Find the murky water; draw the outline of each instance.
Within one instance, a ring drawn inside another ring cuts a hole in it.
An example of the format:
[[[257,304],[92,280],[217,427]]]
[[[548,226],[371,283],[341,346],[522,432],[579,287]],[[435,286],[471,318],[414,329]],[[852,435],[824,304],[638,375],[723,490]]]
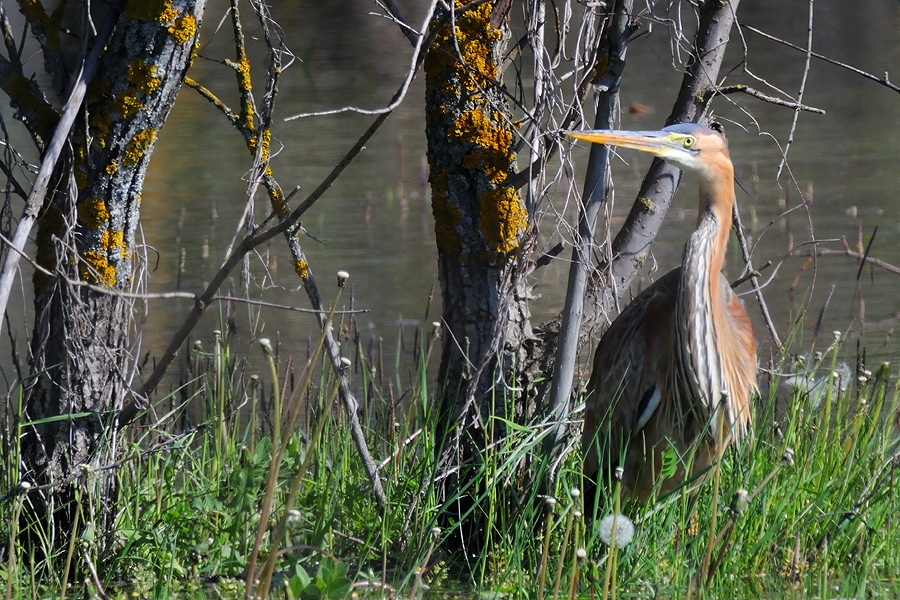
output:
[[[820,256],[814,264],[805,265],[811,244],[798,249],[800,256],[784,258],[788,250],[810,240],[845,240],[853,251],[878,231],[870,256],[900,266],[900,175],[900,97],[885,87],[822,61],[812,60],[803,102],[827,111],[827,115],[800,114],[788,156],[788,168],[776,181],[775,174],[794,117],[790,110],[738,95],[715,100],[715,112],[726,125],[738,177],[750,193],[737,196],[754,244],[755,265],[771,261],[779,267],[765,292],[773,319],[783,338],[804,308],[805,345],[827,297],[831,298],[821,327],[830,341],[832,329],[847,331],[867,347],[871,360],[897,356],[900,345],[894,332],[900,323],[900,276],[876,267],[866,267],[857,281],[858,261],[841,255]],[[350,272],[355,306],[369,311],[357,317],[364,336],[383,337],[392,349],[399,325],[420,322],[437,277],[432,220],[425,177],[422,77],[418,77],[405,100],[360,156],[303,220],[308,231],[325,244],[309,239],[305,247],[326,300],[332,295],[334,274],[339,268]],[[151,257],[150,289],[199,291],[220,263],[245,205],[249,156],[239,135],[212,106],[191,90],[184,89],[160,138],[143,195],[143,230],[147,243],[160,253]],[[272,10],[298,60],[283,72],[278,97],[279,116],[337,108],[350,104],[374,109],[386,105],[405,75],[412,49],[393,24],[373,14],[375,3],[277,2]],[[900,81],[900,5],[894,2],[867,0],[851,6],[841,3],[816,3],[814,50],[879,76],[886,70]],[[372,121],[371,115],[343,114],[277,123],[275,131],[282,149],[273,162],[274,173],[285,189],[302,186],[298,199],[314,188]],[[656,129],[662,125],[681,79],[671,68],[669,41],[660,28],[630,47],[621,105],[642,104],[647,110],[622,115],[622,128]],[[251,259],[251,298],[308,308],[280,237]],[[311,316],[265,309],[252,326],[246,316],[257,309],[237,306],[235,322],[245,347],[254,336],[279,337],[288,353],[302,354],[316,327]],[[805,55],[745,31],[749,51],[748,69],[793,96],[801,85]],[[743,2],[739,14],[742,21],[802,46],[806,40],[807,3]],[[688,179],[654,248],[657,275],[675,266],[696,218],[696,185]],[[153,300],[143,349],[158,353],[190,307],[186,300]],[[536,274],[538,299],[531,306],[537,321],[562,308],[568,250],[560,260]],[[627,210],[647,158],[626,152],[615,167],[616,199],[609,225],[614,230]],[[220,64],[199,58],[190,75],[215,91],[231,106],[237,106],[233,74]],[[225,7],[216,1],[207,9],[202,57],[228,57],[231,38],[227,24],[214,33]],[[772,94],[771,87],[740,72],[741,45],[734,42],[727,66],[736,70],[727,83],[746,83]],[[770,341],[751,296],[745,298],[764,349]],[[195,334],[208,339],[219,315],[211,314]],[[403,8],[417,24],[423,8],[411,1]],[[732,276],[740,270],[735,245],[728,256]],[[179,248],[184,248],[184,274],[179,277]],[[833,241],[818,248],[839,251],[843,244]],[[240,273],[234,273],[233,293],[240,295]],[[258,197],[257,215],[265,214],[265,197]],[[806,200],[810,206],[781,215]],[[544,222],[544,233],[563,228]],[[436,297],[429,320],[439,314]]]
[[[800,114],[788,156],[788,167],[776,181],[775,174],[794,113],[742,95],[716,99],[716,114],[726,124],[738,177],[750,194],[738,193],[742,214],[752,233],[756,266],[770,261],[779,266],[766,290],[770,312],[782,338],[800,315],[807,345],[819,312],[830,295],[821,329],[829,341],[833,330],[849,331],[867,347],[871,359],[896,355],[900,345],[892,333],[900,321],[900,276],[867,266],[857,281],[858,261],[842,255],[822,256],[807,266],[808,244],[786,259],[787,250],[809,240],[845,240],[853,251],[879,228],[870,255],[900,266],[900,203],[896,165],[900,156],[900,106],[896,93],[835,66],[813,60],[803,102],[825,110],[827,115]],[[358,318],[363,334],[394,340],[400,323],[420,322],[437,275],[432,220],[425,181],[422,82],[418,77],[403,104],[368,145],[365,152],[306,216],[304,226],[325,245],[309,239],[305,246],[321,286],[328,292],[337,269],[351,273],[355,306],[369,310]],[[144,198],[144,232],[151,245],[172,249],[181,209],[187,224],[178,241],[186,250],[186,274],[181,288],[196,291],[220,260],[244,205],[246,183],[240,179],[250,161],[237,135],[205,101],[185,89],[160,140]],[[285,71],[278,96],[281,116],[337,108],[349,104],[375,109],[386,104],[403,79],[412,49],[389,22],[367,13],[372,6],[288,3],[274,9],[296,55],[304,60]],[[877,75],[898,69],[898,5],[873,0],[854,7],[816,4],[814,48],[819,52]],[[313,189],[374,117],[344,114],[280,123],[275,128],[284,149],[274,162],[275,174],[285,188]],[[670,66],[668,40],[660,30],[630,48],[622,98],[623,107],[639,103],[648,110],[622,116],[622,128],[659,128],[681,78]],[[801,84],[805,56],[746,31],[751,72],[794,96]],[[307,306],[306,295],[299,291],[280,238],[250,262],[256,277],[252,294],[271,302]],[[740,12],[742,21],[802,46],[805,42],[806,4],[789,7],[777,2],[746,2]],[[653,251],[661,272],[674,267],[695,220],[695,185],[688,179]],[[302,349],[315,326],[309,316],[265,310],[255,333],[281,337],[288,351]],[[566,274],[565,259],[537,273],[539,297],[532,307],[537,320],[556,313],[562,305]],[[617,199],[609,225],[614,230],[627,209],[647,158],[627,152],[616,168]],[[155,336],[146,341],[155,348],[175,326],[187,304],[169,301],[154,303]],[[234,86],[229,72],[218,64],[198,60],[191,76],[226,93]],[[178,256],[166,250],[151,278],[152,290],[175,288]],[[224,30],[204,46],[204,55],[219,56],[231,39]],[[763,348],[771,347],[753,298],[746,297]],[[733,79],[772,93],[764,83],[737,72]],[[727,66],[740,69],[741,47],[735,42]],[[730,272],[738,273],[737,247],[730,248]],[[207,15],[207,33],[218,16],[214,7]],[[842,242],[830,242],[818,248],[840,251]],[[406,12],[413,16],[422,10],[411,2]],[[806,199],[810,209],[795,208]],[[208,245],[208,259],[199,249]]]

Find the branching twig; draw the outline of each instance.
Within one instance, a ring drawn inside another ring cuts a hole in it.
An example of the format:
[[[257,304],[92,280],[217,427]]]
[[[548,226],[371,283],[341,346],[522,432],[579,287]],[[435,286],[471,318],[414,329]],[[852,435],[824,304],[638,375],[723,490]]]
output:
[[[872,74],[847,64],[817,53],[813,52],[782,39],[745,24],[740,27],[783,45],[802,52],[807,53],[812,57],[847,70],[866,78],[881,84],[893,91],[900,93],[900,87],[892,83],[889,79],[889,74],[886,70],[881,78]]]
[[[749,273],[747,276],[749,278],[764,320],[774,343],[779,350],[783,350],[783,345],[778,334],[771,317],[760,286],[758,280],[758,271],[753,270],[752,259],[746,239],[743,232],[743,228],[737,204],[733,205],[733,227],[738,240],[744,262]]]
[[[711,89],[707,94],[708,98],[718,95],[726,95],[736,93],[743,93],[768,103],[786,107],[801,111],[824,115],[826,111],[822,109],[805,105],[798,101],[796,102],[787,101],[764,93],[744,84],[737,84]]]
[[[810,70],[813,28],[814,0],[808,0],[807,46],[805,52],[805,62],[797,97],[797,102],[798,106],[802,105],[802,101],[806,86]],[[793,142],[794,135],[799,117],[799,110],[794,110],[791,125],[777,169],[775,179],[778,180],[786,163],[789,150]]]

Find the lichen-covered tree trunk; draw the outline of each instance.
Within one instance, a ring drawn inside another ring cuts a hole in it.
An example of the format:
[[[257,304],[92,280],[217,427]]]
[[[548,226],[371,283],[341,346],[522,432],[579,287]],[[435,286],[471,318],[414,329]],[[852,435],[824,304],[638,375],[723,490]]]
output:
[[[35,314],[32,343],[32,368],[36,376],[24,402],[25,427],[22,448],[23,479],[46,488],[30,495],[25,523],[31,538],[60,542],[70,530],[78,496],[82,506],[101,507],[96,514],[83,513],[82,518],[110,517],[103,508],[112,498],[115,483],[116,428],[112,420],[132,382],[133,362],[128,343],[132,303],[117,292],[131,290],[136,232],[139,221],[142,185],[153,147],[182,83],[195,46],[205,0],[134,0],[91,17],[97,22],[114,18],[112,32],[104,47],[70,139],[71,152],[59,162],[57,187],[48,197],[37,231],[38,263],[51,274],[38,271],[34,276]],[[56,11],[49,14],[38,0],[22,0],[19,6],[44,54],[44,65],[57,97],[63,100],[79,65],[78,50],[60,44],[62,22]],[[29,103],[46,108],[54,106],[34,84],[27,94],[10,95],[21,114]],[[25,123],[36,139],[47,139],[54,126],[26,119]],[[90,5],[70,3],[69,9],[79,13],[72,26],[82,24]],[[76,29],[76,39],[89,39],[90,29]]]
[[[515,128],[500,79],[500,63],[506,44],[506,25],[488,2],[463,11],[464,2],[458,0],[453,8],[437,10],[432,26],[439,28],[425,62],[426,84],[426,127],[432,199],[443,306],[443,325],[440,375],[443,388],[441,416],[450,434],[447,446],[458,461],[476,460],[486,444],[504,433],[498,422],[489,420],[493,415],[513,419],[523,339],[530,333],[524,268],[520,268],[528,218],[524,203],[508,179],[515,170],[514,138]]]

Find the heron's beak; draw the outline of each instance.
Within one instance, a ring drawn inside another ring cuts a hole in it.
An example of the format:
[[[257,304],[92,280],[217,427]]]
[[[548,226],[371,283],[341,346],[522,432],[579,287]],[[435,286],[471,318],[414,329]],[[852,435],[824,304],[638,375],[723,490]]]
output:
[[[672,132],[660,131],[625,131],[603,130],[584,130],[582,131],[566,131],[565,135],[590,142],[639,150],[659,156],[664,156],[674,148]]]

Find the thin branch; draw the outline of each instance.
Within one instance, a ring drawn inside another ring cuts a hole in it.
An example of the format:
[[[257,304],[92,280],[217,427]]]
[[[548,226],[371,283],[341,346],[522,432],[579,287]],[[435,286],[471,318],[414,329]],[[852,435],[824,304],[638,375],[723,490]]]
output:
[[[743,232],[743,227],[736,202],[732,209],[733,217],[733,227],[737,237],[744,262],[749,272],[748,277],[750,280],[765,323],[770,335],[780,352],[783,348],[783,344],[778,334],[771,317],[758,280],[759,272],[753,268],[752,259],[746,239]]]
[[[814,5],[814,0],[808,0],[807,46],[805,53],[805,61],[801,79],[800,88],[798,91],[797,104],[802,106],[802,100],[805,90],[810,70],[812,45]],[[791,145],[792,145],[799,117],[800,111],[796,110],[793,113],[792,122],[780,161],[776,171],[775,179],[778,180],[785,165],[787,160],[787,155]]]
[[[707,97],[737,93],[743,93],[765,102],[801,111],[824,115],[826,111],[822,109],[805,105],[801,103],[788,101],[769,95],[744,84],[738,84],[729,86],[720,87],[710,90]]]
[[[336,109],[306,113],[302,113],[287,117],[283,120],[288,121],[304,118],[339,114],[349,112],[371,115],[389,114],[402,103],[417,72],[424,54],[423,50],[428,36],[422,34],[418,34],[410,62],[410,67],[399,90],[395,94],[387,106],[376,109],[366,109],[354,106],[347,106]],[[432,18],[439,0],[432,0],[420,30],[427,31],[428,25]]]
[[[759,35],[783,45],[802,52],[807,53],[812,57],[847,70],[866,78],[881,84],[893,91],[900,93],[900,87],[892,83],[889,78],[889,73],[885,71],[883,77],[879,77],[847,64],[817,53],[813,52],[782,39],[745,24],[742,24],[741,27]]]

